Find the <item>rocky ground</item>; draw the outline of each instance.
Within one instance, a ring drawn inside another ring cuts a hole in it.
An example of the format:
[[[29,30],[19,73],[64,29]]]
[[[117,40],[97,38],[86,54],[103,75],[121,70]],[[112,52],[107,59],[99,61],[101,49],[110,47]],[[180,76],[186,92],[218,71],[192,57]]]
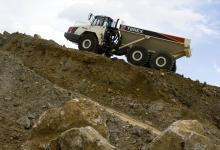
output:
[[[102,56],[86,52],[81,52],[73,49],[69,49],[59,45],[51,40],[46,40],[42,39],[38,36],[32,37],[24,34],[16,33],[10,34],[6,32],[0,35],[0,123],[0,149],[16,149],[20,148],[27,149],[48,149],[70,149],[72,143],[74,149],[90,147],[90,149],[162,149],[159,146],[163,145],[164,140],[181,130],[181,137],[174,136],[179,145],[172,147],[177,150],[179,146],[185,148],[193,147],[189,141],[200,141],[200,145],[209,145],[205,149],[217,149],[220,142],[220,88],[201,83],[170,72],[159,71],[146,68],[129,65],[122,60],[111,60]],[[125,114],[134,119],[134,122],[139,121],[152,127],[153,129],[144,128],[133,124],[108,111],[106,108],[110,108],[122,114]],[[198,133],[195,138],[191,138],[187,141],[183,138],[194,132]],[[72,141],[79,141],[74,144],[67,140],[66,137],[75,139]],[[65,107],[72,108],[62,116]],[[189,122],[191,123],[180,122],[180,120],[198,120]],[[193,129],[186,127],[182,132],[182,126],[190,126],[194,127]],[[100,125],[93,125],[96,120],[99,120]],[[68,120],[68,113],[74,118]],[[43,143],[40,139],[40,137],[46,137]],[[154,128],[159,132],[153,133]],[[45,126],[52,122],[52,126]],[[99,145],[95,141],[102,141]],[[166,145],[170,142],[166,140]],[[99,104],[92,104],[96,102]]]

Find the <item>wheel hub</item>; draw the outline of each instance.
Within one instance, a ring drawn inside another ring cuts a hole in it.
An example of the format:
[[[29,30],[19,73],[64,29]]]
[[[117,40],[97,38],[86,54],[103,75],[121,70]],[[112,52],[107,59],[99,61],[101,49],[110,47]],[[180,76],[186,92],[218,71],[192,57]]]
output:
[[[160,58],[159,56],[156,60],[156,65],[160,67],[164,67],[167,63],[167,61],[165,57],[160,56]]]
[[[91,47],[92,43],[91,40],[87,39],[85,39],[82,44],[83,48],[87,49]]]
[[[141,51],[135,51],[132,55],[133,60],[138,61],[140,61],[143,57],[143,55]]]

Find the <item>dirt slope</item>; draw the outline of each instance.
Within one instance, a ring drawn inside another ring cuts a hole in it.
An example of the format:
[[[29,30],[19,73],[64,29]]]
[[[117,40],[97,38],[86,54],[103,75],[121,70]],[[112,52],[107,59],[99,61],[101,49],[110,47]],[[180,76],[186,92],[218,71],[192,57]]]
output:
[[[119,111],[151,125],[160,130],[167,128],[170,124],[177,120],[186,119],[196,119],[203,123],[206,129],[206,134],[217,143],[219,143],[220,135],[220,88],[193,81],[176,74],[167,72],[163,72],[145,68],[130,65],[121,60],[111,60],[102,56],[97,55],[90,53],[77,51],[72,49],[68,49],[53,42],[17,33],[9,34],[0,35],[0,46],[1,58],[0,73],[1,81],[0,95],[3,102],[2,106],[2,111],[0,119],[4,121],[4,115],[7,109],[8,118],[12,118],[11,126],[14,126],[14,121],[20,117],[15,115],[10,111],[15,109],[15,111],[20,110],[12,105],[20,100],[22,109],[20,115],[28,115],[23,113],[28,113],[22,108],[28,108],[26,105],[36,105],[39,103],[54,103],[53,99],[60,99],[59,103],[55,101],[57,105],[70,98],[75,92],[75,96],[84,95],[98,102],[102,105]],[[21,74],[25,74],[25,80],[28,79],[29,91],[24,88],[25,84],[22,79],[17,79]],[[38,110],[39,106],[29,108],[29,112],[40,114],[45,108]],[[40,94],[47,90],[43,89],[45,83],[49,87],[45,97]],[[2,132],[6,134],[8,125],[3,125]],[[5,89],[4,85],[8,84],[13,90]],[[63,92],[52,92],[59,88]],[[32,74],[26,77],[27,74],[25,69]],[[39,86],[34,86],[36,82],[40,83]],[[10,127],[11,132],[14,133],[13,128]],[[8,92],[13,91],[18,94]],[[16,70],[17,66],[21,68]],[[16,97],[12,95],[21,95]],[[10,59],[5,59],[6,56]],[[7,98],[9,96],[14,98]]]
[[[14,149],[18,148],[23,141],[29,136],[30,130],[24,130],[24,128],[17,123],[20,118],[21,122],[28,122],[28,120],[23,118],[27,117],[30,121],[30,125],[26,125],[26,128],[30,128],[35,120],[39,117],[39,115],[49,108],[61,104],[65,101],[71,99],[74,94],[70,91],[62,89],[56,86],[47,80],[41,77],[35,73],[31,70],[27,68],[17,61],[16,61],[14,57],[0,51],[0,98],[1,102],[0,109],[0,145],[0,149]]]
[[[67,90],[60,88],[49,81],[43,78],[28,68],[22,65],[22,63],[13,56],[10,55],[6,52],[0,50],[0,98],[1,102],[0,109],[0,118],[1,122],[0,127],[0,150],[13,150],[17,149],[27,140],[30,135],[33,125],[44,111],[59,106],[65,102],[73,99],[80,98],[86,99],[86,97],[78,93]],[[122,149],[127,149],[128,147],[131,149],[135,149],[135,147],[141,147],[145,144],[145,140],[152,140],[153,135],[149,134],[149,130],[145,130],[148,126],[144,128],[135,127],[136,124],[132,125],[134,121],[130,123],[126,123],[132,118],[125,118],[128,116],[122,116],[122,121],[113,115],[108,115],[107,118],[108,121],[107,126],[109,131],[109,137],[113,143]],[[102,109],[109,109],[106,111],[112,114],[116,113],[114,110],[103,107]],[[135,136],[136,132],[142,136]],[[116,114],[117,117],[122,114]],[[30,122],[29,126],[27,125],[29,120]],[[156,129],[156,135],[158,132]],[[133,141],[137,141],[134,144]],[[126,144],[126,146],[122,145]]]

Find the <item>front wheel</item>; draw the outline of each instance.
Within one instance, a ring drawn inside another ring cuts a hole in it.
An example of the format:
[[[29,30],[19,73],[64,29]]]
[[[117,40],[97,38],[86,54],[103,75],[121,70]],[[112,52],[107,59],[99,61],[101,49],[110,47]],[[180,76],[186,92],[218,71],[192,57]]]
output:
[[[78,46],[79,50],[92,52],[97,53],[98,53],[98,43],[97,39],[94,35],[90,34],[86,34],[82,36],[79,40]]]
[[[175,60],[174,61],[173,55],[172,57],[169,53],[165,52],[158,52],[156,53],[151,56],[150,63],[151,68],[154,68],[160,70],[160,69],[164,69],[170,71],[173,69],[174,64]]]

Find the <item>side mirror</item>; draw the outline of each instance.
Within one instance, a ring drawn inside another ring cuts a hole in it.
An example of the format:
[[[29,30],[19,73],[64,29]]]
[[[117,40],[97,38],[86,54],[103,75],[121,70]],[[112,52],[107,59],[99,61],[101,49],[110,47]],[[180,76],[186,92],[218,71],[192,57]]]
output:
[[[116,29],[118,26],[119,20],[121,19],[117,19],[115,26]]]
[[[94,15],[91,13],[89,13],[88,18],[89,21],[92,17]]]

